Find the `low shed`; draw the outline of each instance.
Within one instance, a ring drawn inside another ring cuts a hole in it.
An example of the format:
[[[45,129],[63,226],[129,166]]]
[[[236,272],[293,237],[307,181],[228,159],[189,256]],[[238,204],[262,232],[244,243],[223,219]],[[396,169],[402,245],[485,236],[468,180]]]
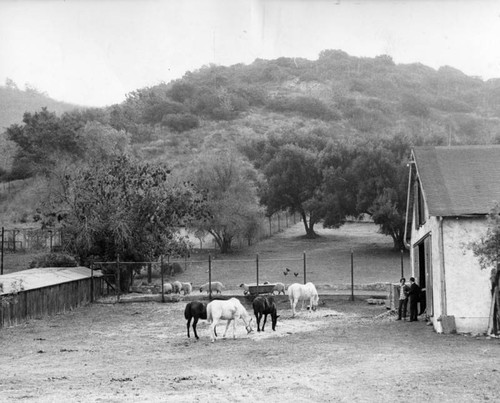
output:
[[[72,267],[70,268],[37,268],[8,274],[0,276],[0,328],[12,326],[29,319],[44,317],[68,311],[91,302],[102,295],[103,289],[103,280],[102,273],[85,267]]]

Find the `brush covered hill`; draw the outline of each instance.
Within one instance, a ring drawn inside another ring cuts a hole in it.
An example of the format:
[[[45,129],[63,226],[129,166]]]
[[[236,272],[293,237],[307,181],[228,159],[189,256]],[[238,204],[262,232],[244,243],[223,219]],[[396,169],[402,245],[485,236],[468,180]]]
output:
[[[281,134],[307,135],[311,133],[352,144],[368,140],[404,138],[409,145],[430,145],[491,144],[500,143],[500,79],[484,80],[466,75],[454,68],[447,66],[435,69],[419,64],[397,64],[387,55],[372,58],[354,57],[340,50],[324,50],[315,61],[299,58],[257,59],[253,63],[222,66],[209,65],[185,74],[181,79],[136,90],[129,94],[124,102],[105,108],[66,113],[64,138],[68,139],[68,127],[75,129],[74,137],[83,138],[78,131],[91,121],[96,122],[98,134],[103,137],[126,133],[131,143],[131,153],[144,160],[166,162],[173,168],[181,169],[191,165],[195,157],[205,151],[221,148],[245,151],[249,156],[253,140]],[[58,115],[74,108],[69,104],[50,103],[48,98],[34,94],[30,104],[21,102],[28,94],[9,88],[0,88],[0,112],[5,108],[3,128],[11,122],[20,123],[24,112],[45,107]],[[15,149],[10,149],[11,160],[15,159]],[[7,96],[11,101],[4,103]]]
[[[240,64],[227,67],[210,65],[185,74],[182,79],[132,92],[123,103],[109,108],[110,124],[116,128],[130,131],[137,150],[145,157],[181,162],[183,158],[188,162],[193,153],[239,141],[243,138],[260,136],[275,132],[318,130],[330,133],[333,137],[349,139],[386,138],[402,135],[410,139],[412,144],[487,144],[500,142],[500,79],[484,81],[476,77],[470,77],[451,67],[446,66],[436,70],[420,64],[395,64],[389,56],[370,58],[353,57],[340,50],[326,50],[314,61],[297,58],[281,58],[274,60],[257,60],[249,65]]]
[[[273,60],[258,59],[248,65],[219,66],[211,65],[186,74],[182,79],[136,90],[130,93],[123,103],[84,114],[80,113],[76,119],[96,120],[115,129],[130,133],[134,153],[151,160],[168,160],[171,165],[183,165],[201,151],[223,146],[237,145],[246,139],[282,132],[319,131],[333,137],[350,141],[369,138],[391,138],[402,135],[415,145],[428,144],[488,144],[500,142],[500,78],[486,81],[476,77],[470,77],[451,67],[446,66],[436,70],[421,64],[397,64],[387,55],[371,58],[353,57],[340,50],[325,50],[320,53],[317,60],[284,57]],[[43,106],[59,115],[75,107],[71,105],[58,103],[36,92],[0,87],[0,127],[6,127],[13,122],[20,123],[24,112],[38,110]]]

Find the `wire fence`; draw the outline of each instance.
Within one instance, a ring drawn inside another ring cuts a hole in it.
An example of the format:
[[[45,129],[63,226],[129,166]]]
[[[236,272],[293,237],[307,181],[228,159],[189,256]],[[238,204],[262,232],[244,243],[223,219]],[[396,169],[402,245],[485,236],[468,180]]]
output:
[[[288,258],[270,258],[262,259],[258,253],[254,258],[240,259],[217,259],[209,254],[206,258],[194,259],[189,258],[175,259],[166,257],[154,262],[124,262],[117,260],[113,262],[93,262],[92,270],[102,270],[109,293],[114,293],[119,301],[121,294],[135,292],[153,294],[161,294],[161,299],[165,302],[165,295],[173,293],[181,294],[182,286],[188,284],[189,293],[193,292],[201,296],[206,293],[210,298],[221,291],[215,284],[220,282],[223,286],[222,292],[227,295],[243,294],[244,289],[255,295],[271,292],[276,285],[283,285],[283,290],[291,283],[306,283],[310,281],[317,285],[323,282],[331,275],[334,283],[333,276],[339,277],[339,273],[334,273],[323,267],[309,267],[308,255],[304,252]],[[360,279],[356,276],[361,273],[362,267],[355,269],[354,252],[350,250],[350,267],[343,267],[341,276],[345,278],[350,277],[350,284],[342,284],[350,288],[343,288],[343,294],[349,292],[352,301],[363,285],[358,283]],[[388,291],[390,283],[380,283],[381,286],[387,285],[387,289],[381,289],[377,291]],[[395,279],[398,274],[399,268],[394,266]],[[180,284],[176,290],[175,283]]]
[[[236,292],[241,292],[241,284],[258,287],[270,284],[281,283],[283,276],[288,275],[291,281],[307,283],[307,257],[305,253],[295,258],[283,259],[260,259],[258,254],[255,259],[217,260],[210,255],[205,259],[198,260],[185,258],[177,259],[163,258],[159,261],[145,262],[123,262],[118,259],[112,262],[93,262],[91,270],[102,270],[108,294],[113,292],[119,300],[121,293],[138,292],[143,292],[155,294],[161,293],[164,302],[164,295],[170,293],[170,286],[166,289],[165,284],[171,284],[179,279],[189,279],[190,288],[200,292],[207,292],[210,298],[217,291],[212,289],[212,284],[216,282],[222,283],[225,291]],[[281,272],[277,273],[276,266],[285,268]]]

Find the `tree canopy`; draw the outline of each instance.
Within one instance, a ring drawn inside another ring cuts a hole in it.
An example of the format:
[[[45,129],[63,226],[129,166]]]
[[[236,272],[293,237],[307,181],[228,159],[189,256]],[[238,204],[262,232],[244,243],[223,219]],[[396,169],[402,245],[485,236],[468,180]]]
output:
[[[190,173],[190,178],[196,186],[206,192],[206,200],[207,216],[192,223],[192,227],[199,231],[211,233],[223,254],[231,250],[232,243],[235,238],[251,238],[261,215],[262,211],[258,203],[256,185],[257,173],[249,163],[229,150],[221,150],[201,156]]]
[[[149,261],[157,259],[161,255],[186,254],[190,246],[187,240],[179,236],[178,229],[192,220],[199,219],[204,215],[205,196],[188,182],[178,183],[166,167],[136,162],[126,156],[119,156],[105,162],[67,172],[59,178],[59,191],[53,193],[46,202],[42,213],[45,225],[58,225],[62,227],[67,243],[66,247],[84,262],[93,256],[108,260],[115,260],[118,254],[122,260],[135,261]]]

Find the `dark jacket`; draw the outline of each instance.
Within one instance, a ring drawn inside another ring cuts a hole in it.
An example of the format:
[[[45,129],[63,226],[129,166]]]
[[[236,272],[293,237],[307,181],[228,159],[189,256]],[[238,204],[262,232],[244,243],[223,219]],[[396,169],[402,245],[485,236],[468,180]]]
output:
[[[408,293],[408,296],[412,299],[416,301],[418,301],[419,300],[420,292],[421,291],[419,286],[415,283],[413,283],[410,285],[410,289]]]

